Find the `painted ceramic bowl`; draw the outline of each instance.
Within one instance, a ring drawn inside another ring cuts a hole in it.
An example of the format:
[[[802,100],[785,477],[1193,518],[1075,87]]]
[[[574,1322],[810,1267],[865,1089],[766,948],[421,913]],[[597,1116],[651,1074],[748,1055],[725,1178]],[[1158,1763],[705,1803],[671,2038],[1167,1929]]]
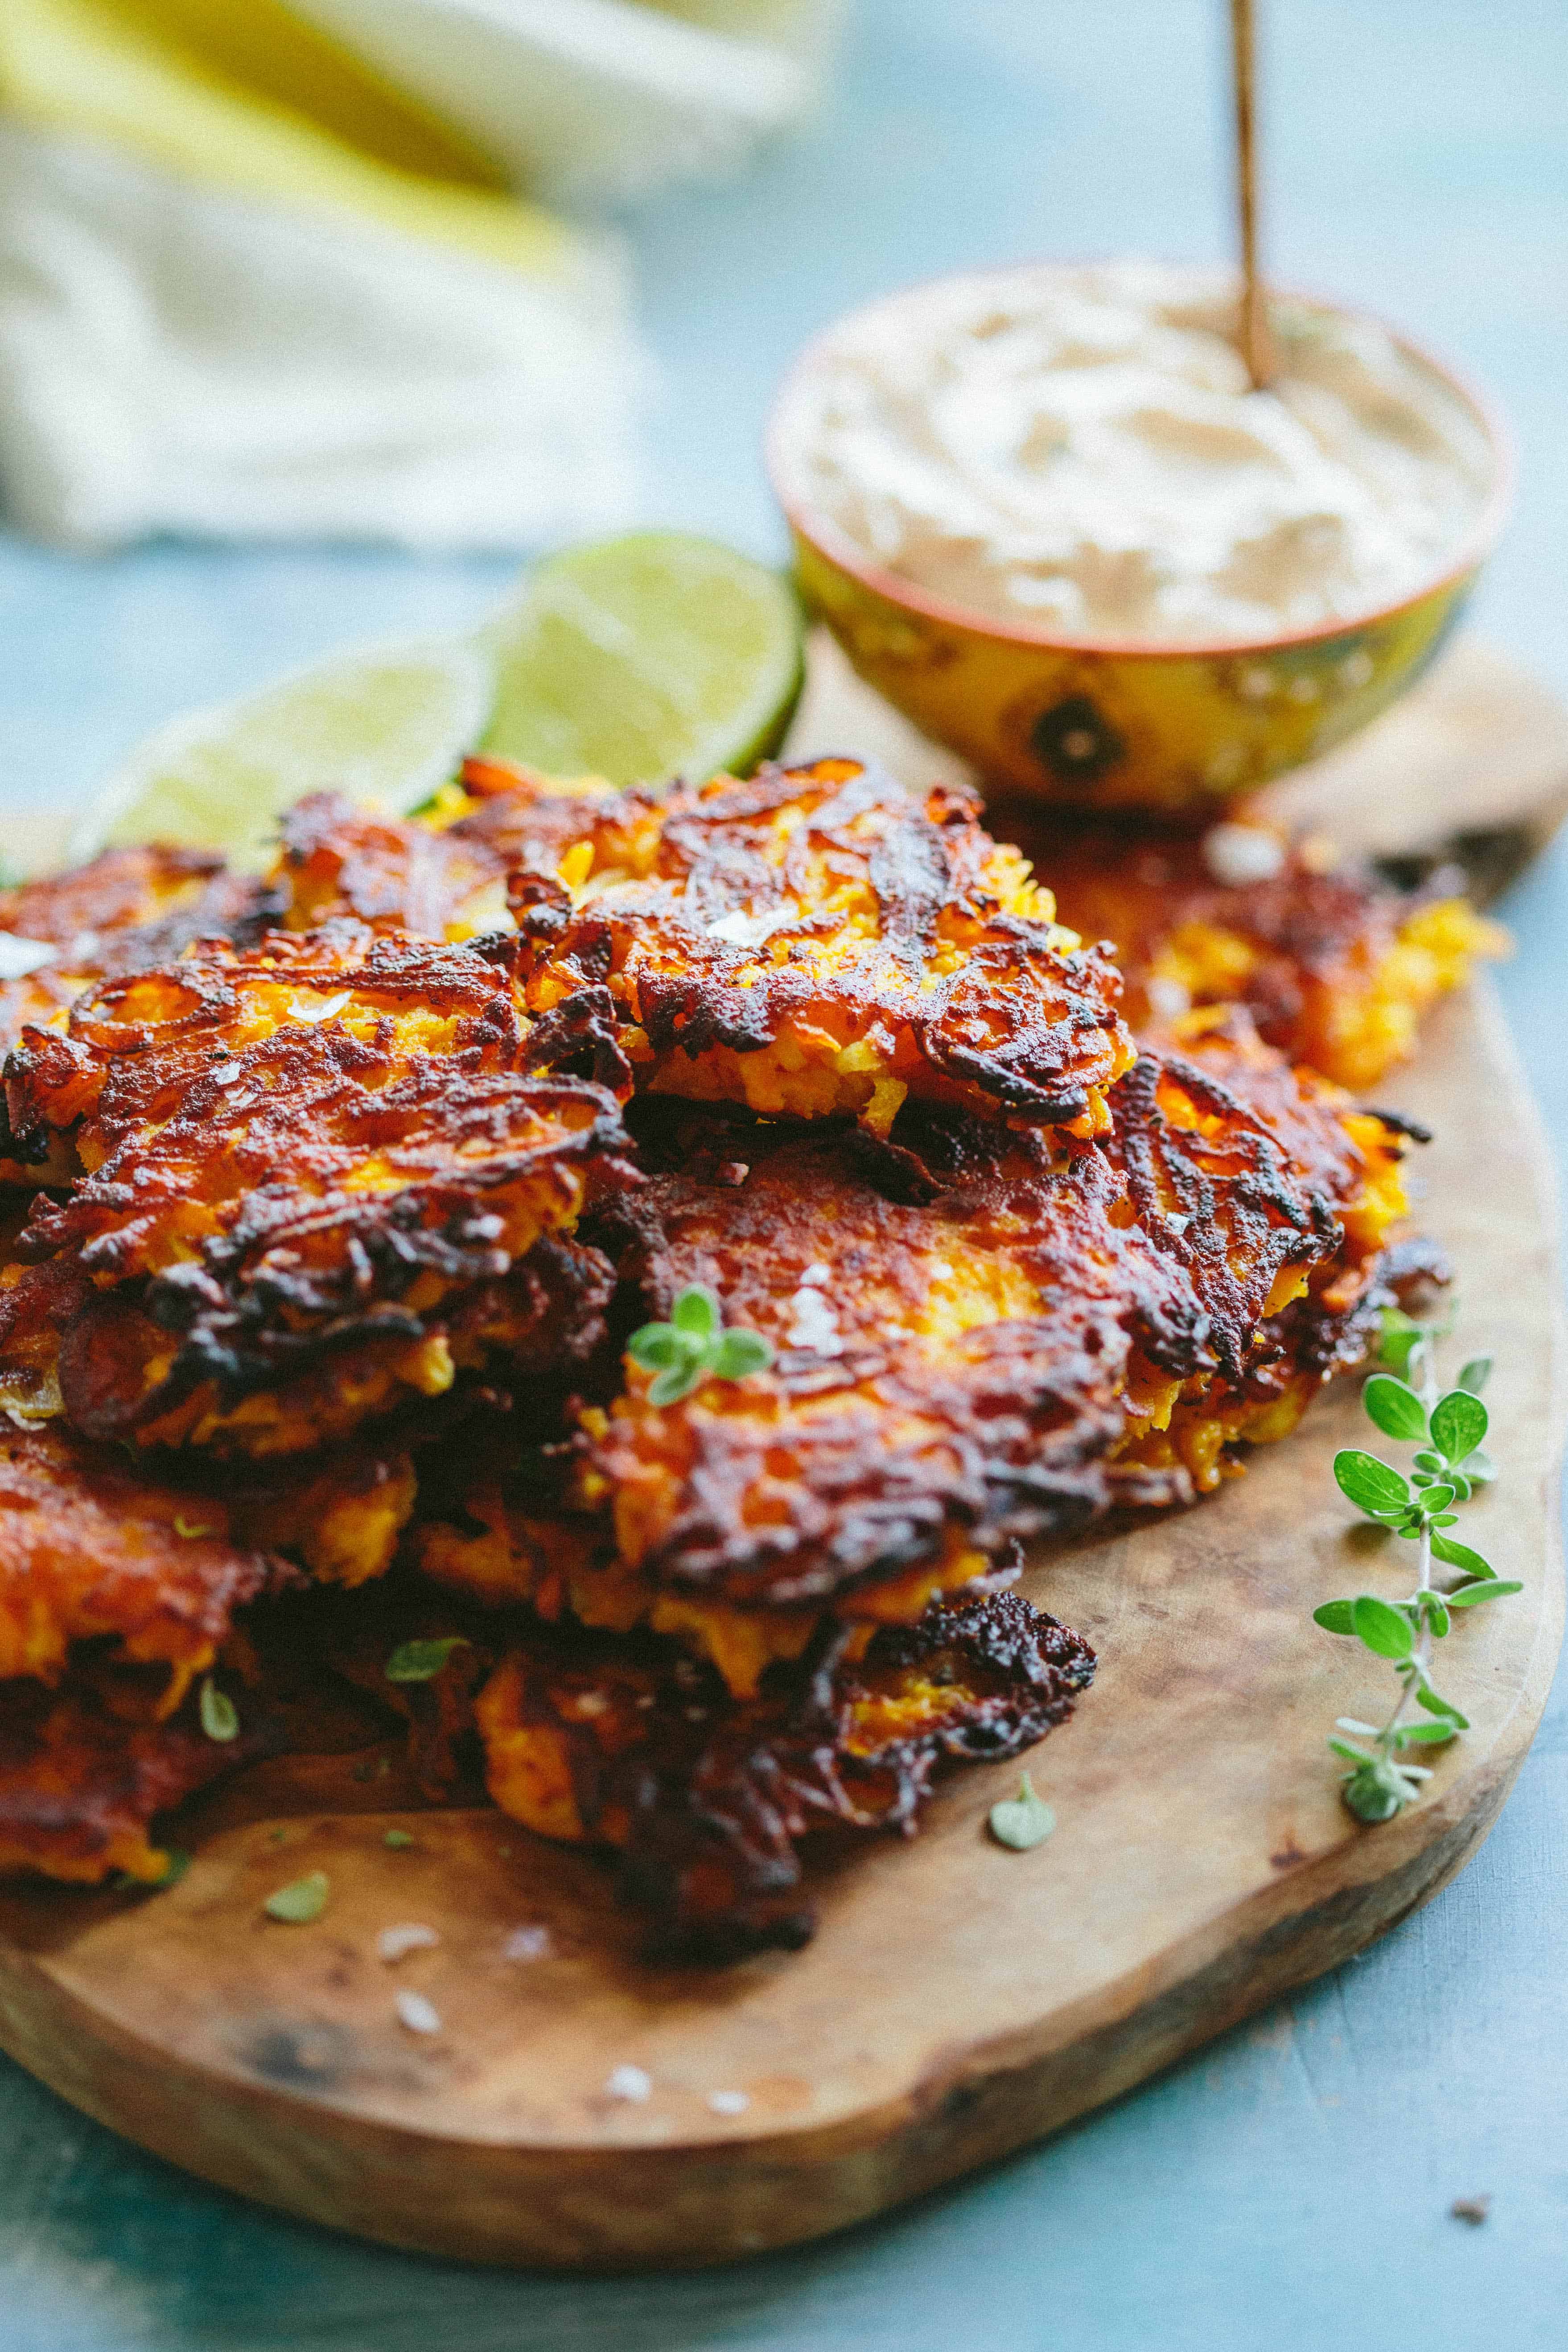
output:
[[[968,758],[990,783],[1034,798],[1085,809],[1139,809],[1194,824],[1207,822],[1227,802],[1342,740],[1386,709],[1432,661],[1455,626],[1507,515],[1513,470],[1508,436],[1482,399],[1450,370],[1404,336],[1393,336],[1399,350],[1438,380],[1475,421],[1491,460],[1490,480],[1470,529],[1436,575],[1398,602],[1296,635],[1170,646],[1076,635],[1005,623],[946,602],[882,569],[835,523],[791,489],[800,387],[854,320],[845,320],[805,349],[782,385],[768,430],[768,473],[793,534],[801,588],[809,609],[832,629],[858,672],[926,733]]]

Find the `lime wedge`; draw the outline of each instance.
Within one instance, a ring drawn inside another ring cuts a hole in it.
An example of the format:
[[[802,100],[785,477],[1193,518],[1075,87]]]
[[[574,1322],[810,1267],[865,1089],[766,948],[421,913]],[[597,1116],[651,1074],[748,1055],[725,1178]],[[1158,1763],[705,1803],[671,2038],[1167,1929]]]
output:
[[[83,859],[103,847],[162,840],[223,852],[237,867],[258,871],[272,862],[278,816],[303,794],[327,787],[392,814],[406,814],[451,775],[483,731],[495,692],[492,661],[483,647],[458,641],[430,640],[368,649],[308,668],[246,698],[178,719],[146,740],[104,789],[71,836],[69,855]]]
[[[498,658],[500,688],[483,749],[559,775],[598,774],[622,786],[683,774],[695,782],[726,768],[746,773],[783,740],[803,678],[802,623],[794,593],[782,576],[712,541],[683,534],[648,531],[570,549],[541,563],[485,634]]]

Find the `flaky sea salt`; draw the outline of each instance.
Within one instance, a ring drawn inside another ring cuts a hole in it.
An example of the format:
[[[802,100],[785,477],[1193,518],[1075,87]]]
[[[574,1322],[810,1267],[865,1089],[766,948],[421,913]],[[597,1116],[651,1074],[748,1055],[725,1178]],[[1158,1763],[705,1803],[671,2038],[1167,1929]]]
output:
[[[377,1952],[381,1961],[394,1966],[409,1953],[418,1949],[434,1948],[441,1941],[438,1933],[430,1927],[419,1924],[407,1924],[384,1929],[377,1938]]]
[[[650,2097],[652,2087],[651,2078],[643,2069],[631,2064],[622,2064],[614,2069],[604,2084],[604,2095],[611,2099],[633,2103],[643,2103]]]
[[[409,2031],[423,2035],[432,2035],[442,2032],[442,2019],[431,2002],[422,1995],[410,1990],[399,1990],[395,1998],[395,2008],[400,2022]]]

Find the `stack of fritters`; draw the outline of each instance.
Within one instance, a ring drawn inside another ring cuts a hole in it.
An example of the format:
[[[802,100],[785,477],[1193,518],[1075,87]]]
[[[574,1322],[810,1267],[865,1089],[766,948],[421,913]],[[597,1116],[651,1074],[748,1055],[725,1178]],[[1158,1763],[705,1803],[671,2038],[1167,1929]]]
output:
[[[11,1172],[47,1171],[0,1269],[0,1395],[17,1426],[1,1507],[0,1855],[64,1877],[158,1873],[147,1826],[170,1796],[271,1737],[266,1654],[312,1644],[408,1717],[427,1779],[448,1787],[476,1731],[495,1801],[542,1833],[620,1846],[622,1883],[668,1948],[725,1956],[807,1932],[795,1843],[812,1827],[908,1829],[939,1766],[1017,1752],[1062,1717],[1093,1667],[1087,1647],[1005,1587],[1026,1538],[1068,1533],[1115,1502],[1171,1502],[1217,1482],[1245,1440],[1282,1435],[1389,1295],[1405,1132],[1262,1043],[1244,1010],[1199,1013],[1139,1051],[1120,1017],[1114,963],[1057,925],[1052,898],[960,793],[911,798],[852,760],[645,794],[472,762],[424,822],[383,821],[320,795],[290,814],[276,873],[225,929],[158,961],[108,946],[19,1036],[4,1080]],[[772,1351],[764,1370],[660,1391],[625,1342],[695,1288]],[[202,1744],[200,1694],[216,1671],[238,1699],[242,1739]],[[405,1640],[437,1643],[424,1681],[389,1683],[385,1659]],[[65,880],[33,887],[32,937],[45,930]],[[325,1618],[306,1580],[344,1587]]]

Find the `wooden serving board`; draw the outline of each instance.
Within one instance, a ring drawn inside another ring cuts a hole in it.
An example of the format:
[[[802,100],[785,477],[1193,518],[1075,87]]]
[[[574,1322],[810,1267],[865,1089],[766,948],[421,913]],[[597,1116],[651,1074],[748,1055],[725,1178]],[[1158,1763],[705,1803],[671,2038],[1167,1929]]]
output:
[[[1460,1622],[1445,1647],[1441,1685],[1473,1718],[1416,1807],[1367,1832],[1342,1811],[1324,1736],[1339,1713],[1373,1713],[1387,1700],[1387,1671],[1313,1627],[1310,1609],[1346,1590],[1401,1591],[1408,1550],[1360,1537],[1329,1473],[1332,1452],[1365,1430],[1348,1386],[1216,1496],[1185,1514],[1105,1531],[1035,1564],[1026,1589],[1095,1641],[1103,1664],[1074,1719],[1034,1754],[1033,1776],[1059,1817],[1055,1837],[1026,1855],[989,1841],[984,1816],[1017,1768],[968,1772],[941,1794],[918,1841],[862,1851],[818,1882],[823,1926],[808,1949],[716,1972],[647,1969],[593,1857],[540,1843],[491,1811],[421,1811],[396,1774],[333,1754],[260,1766],[186,1817],[180,1836],[196,1858],[177,1887],[146,1898],[12,1888],[0,1896],[0,2043],[71,2102],[181,2165],[282,2209],[401,2245],[486,2261],[599,2266],[713,2263],[861,2221],[1068,2121],[1358,1949],[1441,1886],[1490,1828],[1539,1721],[1561,1643],[1563,1600],[1553,1473],[1563,1402],[1550,1169],[1531,1104],[1489,993],[1449,1005],[1385,1097],[1433,1125],[1421,1215],[1460,1267],[1464,1303],[1455,1357],[1494,1349],[1500,1484],[1466,1508],[1466,1531],[1526,1592]],[[264,1895],[313,1868],[331,1874],[329,1908],[309,1927],[268,1922]],[[378,1932],[406,1922],[434,1926],[443,1940],[390,1968],[375,1957]],[[401,1987],[432,2001],[443,2029],[416,2036],[394,2012]],[[623,2066],[647,2074],[646,2100],[610,2097],[605,2084]],[[515,1958],[517,1930],[543,1927],[544,1952]],[[386,1828],[408,1829],[416,1843],[389,1851]]]

